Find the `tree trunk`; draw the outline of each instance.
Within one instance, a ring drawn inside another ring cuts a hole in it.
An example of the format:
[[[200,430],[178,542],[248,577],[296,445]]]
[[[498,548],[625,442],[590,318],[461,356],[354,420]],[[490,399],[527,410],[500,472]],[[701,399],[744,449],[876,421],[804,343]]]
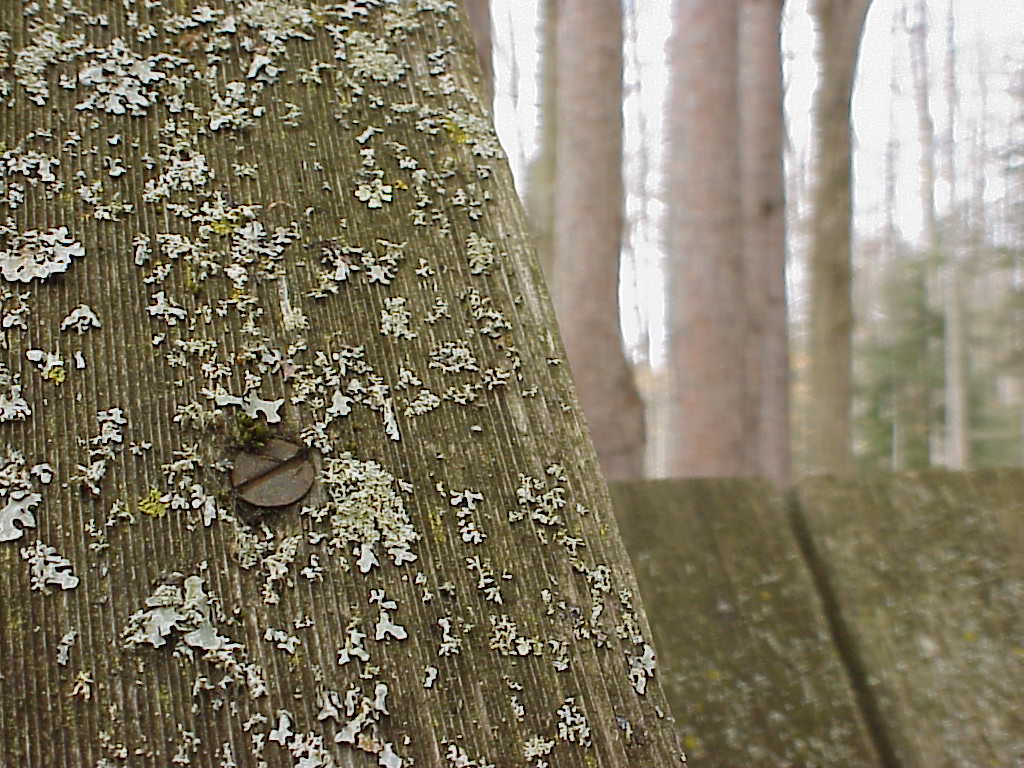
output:
[[[477,52],[477,56],[481,69],[486,97],[485,102],[489,109],[493,101],[495,91],[493,53],[493,33],[490,0],[464,0]]]
[[[743,250],[749,325],[747,383],[752,396],[755,422],[753,472],[769,479],[779,488],[787,486],[791,479],[788,328],[787,323],[785,185],[783,162],[784,126],[780,29],[783,0],[744,0],[740,17],[739,98],[741,106],[740,132],[743,220]]]
[[[939,286],[940,265],[945,249],[939,226],[935,196],[937,154],[934,123],[930,106],[930,71],[927,47],[928,29],[928,10],[926,5],[918,0],[914,13],[914,22],[908,26],[912,75],[918,122],[918,138],[921,150],[920,167],[920,188],[926,241],[925,268],[917,272],[921,285],[913,291],[923,297],[922,306],[926,316],[935,304],[933,297]],[[926,331],[915,336],[917,343],[912,348],[901,393],[900,414],[903,419],[906,438],[905,461],[900,469],[919,470],[931,465],[931,417],[932,393],[929,381],[931,334]]]
[[[1,258],[6,335],[2,381],[4,468],[0,482],[0,763],[15,766],[494,766],[668,766],[682,761],[657,677],[648,627],[579,408],[508,167],[483,112],[468,22],[455,4],[430,0],[312,5],[296,2],[211,3],[182,16],[174,3],[126,5],[91,3],[102,16],[63,12],[60,5],[0,4],[0,29],[10,33],[10,69],[4,69]]]
[[[558,22],[562,0],[540,0],[540,69],[539,76],[540,104],[537,153],[529,168],[526,201],[537,250],[544,273],[550,283],[553,277],[555,250],[555,192],[557,169],[557,157],[556,152],[558,128],[557,51]]]
[[[737,79],[738,6],[736,0],[679,0],[676,4],[675,29],[668,46],[671,71],[668,122],[668,167],[667,190],[673,213],[668,223],[669,267],[669,333],[670,397],[676,410],[673,420],[676,442],[669,459],[669,473],[678,476],[734,476],[750,474],[753,411],[746,383],[747,320],[742,255]]]
[[[559,108],[556,152],[554,297],[559,322],[582,405],[606,477],[614,480],[637,479],[643,475],[644,445],[644,407],[635,384],[631,367],[625,356],[620,328],[619,279],[623,221],[622,135],[622,21],[620,0],[565,0],[560,13],[557,46]]]
[[[962,215],[957,193],[956,139],[957,110],[959,99],[956,69],[955,18],[953,1],[950,0],[947,12],[945,74],[947,109],[947,134],[944,142],[946,179],[950,189],[952,231],[948,258],[944,275],[944,320],[945,342],[944,346],[945,378],[945,464],[951,469],[964,470],[970,467],[970,457],[967,360],[965,340],[966,331],[961,282],[964,278],[960,265],[960,244],[965,242],[966,216]]]
[[[820,78],[814,98],[815,157],[810,275],[811,328],[809,349],[808,462],[812,472],[844,473],[853,467],[850,425],[851,397],[851,341],[853,320],[851,298],[852,191],[851,186],[852,149],[850,115],[852,94],[861,37],[870,0],[812,0],[811,7],[819,36]]]

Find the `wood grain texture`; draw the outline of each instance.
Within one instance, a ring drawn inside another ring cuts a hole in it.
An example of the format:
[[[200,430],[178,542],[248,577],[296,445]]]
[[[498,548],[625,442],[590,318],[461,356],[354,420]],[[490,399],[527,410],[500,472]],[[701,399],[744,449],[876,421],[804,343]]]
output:
[[[4,160],[2,258],[23,259],[41,234],[64,225],[86,254],[47,278],[2,285],[5,318],[26,303],[25,325],[6,331],[5,361],[32,415],[0,425],[7,453],[2,503],[38,493],[34,527],[11,522],[21,534],[0,544],[0,766],[538,766],[667,766],[683,761],[651,658],[650,634],[580,412],[512,180],[480,101],[479,72],[462,10],[443,0],[322,4],[282,0],[134,3],[81,0],[70,5],[1,3]],[[312,491],[293,507],[252,509],[233,495],[228,472],[233,455],[271,436],[307,446],[319,475]],[[38,539],[68,561],[79,584],[64,589],[54,559],[27,551]],[[60,325],[83,302],[102,323],[81,333]],[[61,357],[48,368],[25,358],[33,348]],[[59,159],[49,182],[32,152]],[[45,589],[31,590],[32,564],[38,564]]]

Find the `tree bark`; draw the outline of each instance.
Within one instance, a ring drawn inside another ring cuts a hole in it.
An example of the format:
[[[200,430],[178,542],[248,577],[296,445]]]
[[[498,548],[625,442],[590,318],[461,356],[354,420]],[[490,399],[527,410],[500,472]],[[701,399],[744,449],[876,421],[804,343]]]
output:
[[[964,276],[960,266],[960,246],[966,239],[966,219],[957,195],[956,128],[959,97],[956,68],[955,18],[953,1],[947,6],[945,76],[947,111],[947,133],[944,144],[946,158],[945,165],[951,200],[951,240],[944,278],[944,323],[945,337],[944,352],[945,374],[945,463],[950,469],[963,470],[970,468],[971,461],[968,396],[967,353],[965,341],[966,330],[962,284]]]
[[[636,387],[631,366],[625,356],[620,326],[619,279],[623,223],[622,133],[622,20],[620,0],[563,0],[556,49],[558,71],[557,183],[555,187],[555,250],[553,290],[559,323],[583,409],[606,477],[614,480],[637,479],[643,475],[644,449],[644,406]]]
[[[918,1],[913,13],[914,21],[907,26],[914,93],[918,122],[918,139],[921,150],[919,185],[925,233],[924,269],[912,270],[920,284],[912,288],[913,294],[921,297],[921,316],[916,324],[908,329],[914,342],[910,345],[905,374],[899,387],[897,417],[901,422],[901,432],[903,436],[903,461],[896,469],[920,470],[931,465],[931,427],[932,395],[929,371],[931,336],[926,319],[935,303],[934,296],[939,284],[940,265],[944,250],[938,219],[935,196],[937,154],[934,123],[930,106],[930,72],[927,48],[928,28],[928,11],[926,5]]]
[[[786,208],[783,154],[785,129],[784,124],[780,27],[784,0],[744,0],[740,18],[739,71],[740,131],[743,221],[743,255],[749,325],[747,383],[752,397],[755,423],[753,473],[769,479],[779,489],[787,486],[791,479],[788,330],[786,288]]]
[[[561,0],[540,0],[540,70],[539,74],[540,106],[537,155],[530,165],[528,176],[527,205],[537,250],[545,275],[550,282],[553,278],[555,251],[555,192],[557,169],[557,139],[559,123],[558,112],[559,103],[557,87],[557,43]]]
[[[485,104],[490,108],[494,98],[495,90],[493,54],[493,30],[490,0],[464,0],[477,52],[477,57],[480,65],[485,92]]]
[[[821,72],[813,106],[816,146],[815,153],[810,268],[810,314],[808,432],[808,461],[810,472],[846,473],[853,469],[850,423],[851,399],[851,341],[853,320],[851,298],[852,193],[851,188],[852,145],[850,116],[852,95],[861,38],[870,0],[812,0],[811,8],[817,28]]]
[[[668,46],[671,71],[668,122],[668,170],[666,186],[673,209],[667,228],[669,252],[669,395],[676,411],[673,421],[677,441],[668,461],[670,474],[677,476],[737,476],[751,473],[752,411],[746,380],[747,313],[745,308],[746,288],[743,275],[737,82],[738,78],[737,49],[738,6],[736,0],[678,0],[674,30]]]
[[[10,57],[0,58],[4,149],[0,246],[4,324],[0,497],[0,764],[24,766],[448,766],[665,766],[683,762],[657,677],[649,630],[573,388],[521,207],[491,124],[484,119],[468,22],[457,4],[430,0],[309,5],[299,2],[211,3],[182,16],[180,4],[110,3],[89,5],[103,17],[64,12],[61,5],[0,4],[0,29],[10,34]]]

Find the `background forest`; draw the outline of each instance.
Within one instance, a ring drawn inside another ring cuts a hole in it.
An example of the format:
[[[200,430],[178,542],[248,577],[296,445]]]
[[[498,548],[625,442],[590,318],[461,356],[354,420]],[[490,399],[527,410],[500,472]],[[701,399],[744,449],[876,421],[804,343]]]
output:
[[[821,471],[1017,465],[1024,461],[1024,339],[1018,330],[1024,306],[1024,215],[1021,205],[1024,116],[1024,9],[1009,0],[884,0],[771,2],[520,0],[491,3],[497,124],[532,215],[583,403],[609,477],[762,474],[784,485],[792,476]],[[600,345],[616,346],[621,323],[624,356]]]

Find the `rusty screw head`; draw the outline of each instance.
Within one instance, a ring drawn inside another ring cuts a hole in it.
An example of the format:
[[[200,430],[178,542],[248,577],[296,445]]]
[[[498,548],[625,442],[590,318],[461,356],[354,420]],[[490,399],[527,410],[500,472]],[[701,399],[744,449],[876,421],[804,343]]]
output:
[[[231,483],[237,493],[244,501],[258,507],[283,507],[298,501],[310,490],[315,479],[315,470],[304,451],[298,446],[285,440],[271,438],[259,451],[253,452],[248,451],[239,453],[234,460],[234,467],[231,474]]]

